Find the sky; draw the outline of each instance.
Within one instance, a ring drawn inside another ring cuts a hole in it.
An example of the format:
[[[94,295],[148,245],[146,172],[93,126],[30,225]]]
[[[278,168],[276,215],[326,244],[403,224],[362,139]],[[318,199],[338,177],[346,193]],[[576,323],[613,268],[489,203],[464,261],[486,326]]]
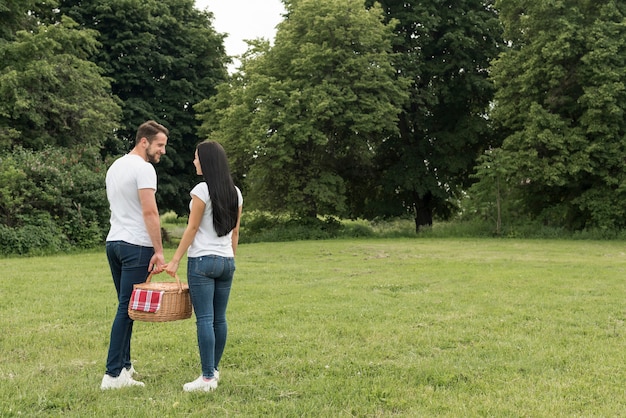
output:
[[[213,26],[218,33],[224,33],[228,35],[224,42],[226,53],[230,56],[242,55],[247,49],[244,39],[264,38],[273,42],[276,25],[282,21],[282,15],[285,11],[282,2],[278,0],[195,0],[196,9],[203,10],[207,9],[214,14]]]

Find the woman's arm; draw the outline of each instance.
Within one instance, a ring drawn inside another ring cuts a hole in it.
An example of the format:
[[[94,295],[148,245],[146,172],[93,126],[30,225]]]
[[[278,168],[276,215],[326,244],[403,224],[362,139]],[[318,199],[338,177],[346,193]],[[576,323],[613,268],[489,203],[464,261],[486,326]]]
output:
[[[166,272],[172,276],[175,276],[180,261],[187,250],[193,241],[198,230],[203,216],[206,204],[201,199],[194,195],[192,195],[192,201],[191,210],[187,226],[184,232],[178,247],[174,255],[171,260],[167,265]]]
[[[238,244],[239,235],[240,223],[242,212],[242,206],[239,206],[238,211],[238,216],[236,225],[232,232],[232,242],[233,254],[236,254],[236,252]]]

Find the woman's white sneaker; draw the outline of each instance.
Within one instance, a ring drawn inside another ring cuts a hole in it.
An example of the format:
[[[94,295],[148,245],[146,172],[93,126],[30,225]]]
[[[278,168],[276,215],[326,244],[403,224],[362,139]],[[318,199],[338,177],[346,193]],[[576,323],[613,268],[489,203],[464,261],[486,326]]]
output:
[[[202,375],[200,377],[193,381],[185,384],[182,389],[186,392],[202,391],[207,392],[212,391],[216,389],[218,385],[217,379],[215,377],[208,380],[208,382]]]

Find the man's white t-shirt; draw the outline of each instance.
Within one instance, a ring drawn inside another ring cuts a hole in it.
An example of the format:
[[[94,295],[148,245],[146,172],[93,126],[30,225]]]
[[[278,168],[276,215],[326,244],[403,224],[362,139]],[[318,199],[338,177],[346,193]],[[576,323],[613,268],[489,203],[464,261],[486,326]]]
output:
[[[191,245],[188,250],[188,257],[198,257],[208,255],[216,255],[224,257],[234,257],[232,245],[232,231],[228,234],[219,238],[213,226],[213,212],[208,187],[206,182],[201,182],[191,190],[190,195],[195,196],[205,203],[205,208],[199,228]],[[243,204],[243,198],[240,189],[235,186],[238,197],[238,205],[240,208]],[[190,211],[193,204],[193,200],[189,205]]]
[[[132,244],[148,247],[154,247],[147,230],[143,216],[143,212],[139,196],[139,189],[157,189],[157,178],[155,169],[152,164],[146,161],[140,156],[128,153],[114,162],[106,173],[106,190],[111,212],[110,222],[111,226],[106,241],[122,241]]]

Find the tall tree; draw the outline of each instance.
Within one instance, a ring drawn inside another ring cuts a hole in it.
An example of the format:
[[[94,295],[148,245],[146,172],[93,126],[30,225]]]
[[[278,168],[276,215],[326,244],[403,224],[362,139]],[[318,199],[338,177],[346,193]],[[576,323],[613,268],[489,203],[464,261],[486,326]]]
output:
[[[188,191],[197,178],[190,161],[198,141],[197,130],[200,123],[196,120],[193,105],[216,93],[216,86],[227,78],[226,65],[228,61],[223,46],[223,35],[217,34],[212,26],[212,14],[194,9],[194,0],[60,0],[59,15],[68,15],[85,27],[99,31],[102,46],[95,60],[112,80],[112,90],[123,102],[122,126],[118,133],[124,144],[121,148],[109,142],[108,152],[117,153],[130,149],[137,126],[148,119],[154,119],[171,129],[166,157],[157,167],[159,178],[159,205],[161,210],[174,210],[180,214],[187,212]]]
[[[54,24],[46,24],[42,17],[52,15],[55,2],[36,1],[4,2],[0,7],[1,30],[0,41],[0,252],[7,254],[46,251],[58,251],[69,246],[89,247],[101,242],[108,223],[106,199],[102,185],[104,180],[104,165],[99,153],[102,142],[114,136],[121,112],[118,102],[111,94],[109,80],[102,76],[102,70],[90,60],[99,48],[95,31],[80,29],[74,21],[67,17]]]
[[[26,29],[30,26],[32,27],[37,22],[27,12],[31,10],[35,3],[35,0],[3,0],[0,4],[0,41],[5,40],[12,39],[17,31]]]
[[[29,30],[17,31],[9,42],[0,42],[0,149],[9,149],[16,145],[35,150],[42,150],[46,145],[63,147],[90,146],[99,147],[107,137],[112,138],[120,115],[119,103],[111,96],[109,80],[102,76],[102,70],[89,59],[96,53],[98,46],[95,31],[81,30],[71,19],[65,18],[57,25],[38,25]]]
[[[416,230],[423,226],[432,224],[434,214],[446,219],[451,214],[463,190],[470,182],[471,170],[478,155],[492,141],[486,113],[495,91],[488,77],[489,61],[497,56],[501,35],[498,17],[490,0],[431,0],[416,2],[397,0],[367,0],[368,6],[380,2],[388,19],[396,19],[401,23],[395,28],[394,51],[400,55],[395,64],[399,74],[411,78],[410,99],[400,115],[399,134],[388,139],[380,147],[377,158],[381,175],[381,185],[378,189],[378,194],[370,209],[370,216],[377,214],[397,215],[408,210],[415,218]]]
[[[536,0],[507,0],[498,3],[506,30],[506,40],[512,47],[493,64],[493,78],[498,88],[492,117],[499,127],[508,133],[502,149],[510,162],[508,169],[512,179],[511,186],[521,193],[525,212],[548,224],[573,228],[597,227],[609,230],[626,227],[626,170],[623,165],[626,154],[626,71],[626,4],[621,1],[596,2],[585,0],[567,0],[556,2]]]
[[[212,102],[209,113],[204,115],[207,122],[206,129],[216,131],[212,134],[224,142],[236,161],[235,168],[244,168],[250,199],[263,208],[289,212],[306,218],[318,215],[352,215],[352,202],[361,197],[365,180],[373,176],[373,159],[380,142],[397,128],[397,116],[406,97],[407,80],[396,76],[391,57],[391,26],[384,25],[382,11],[378,6],[367,11],[362,0],[294,0],[286,2],[287,17],[278,27],[274,47],[259,42],[244,60],[242,69]],[[236,131],[228,126],[238,125],[246,132]]]

